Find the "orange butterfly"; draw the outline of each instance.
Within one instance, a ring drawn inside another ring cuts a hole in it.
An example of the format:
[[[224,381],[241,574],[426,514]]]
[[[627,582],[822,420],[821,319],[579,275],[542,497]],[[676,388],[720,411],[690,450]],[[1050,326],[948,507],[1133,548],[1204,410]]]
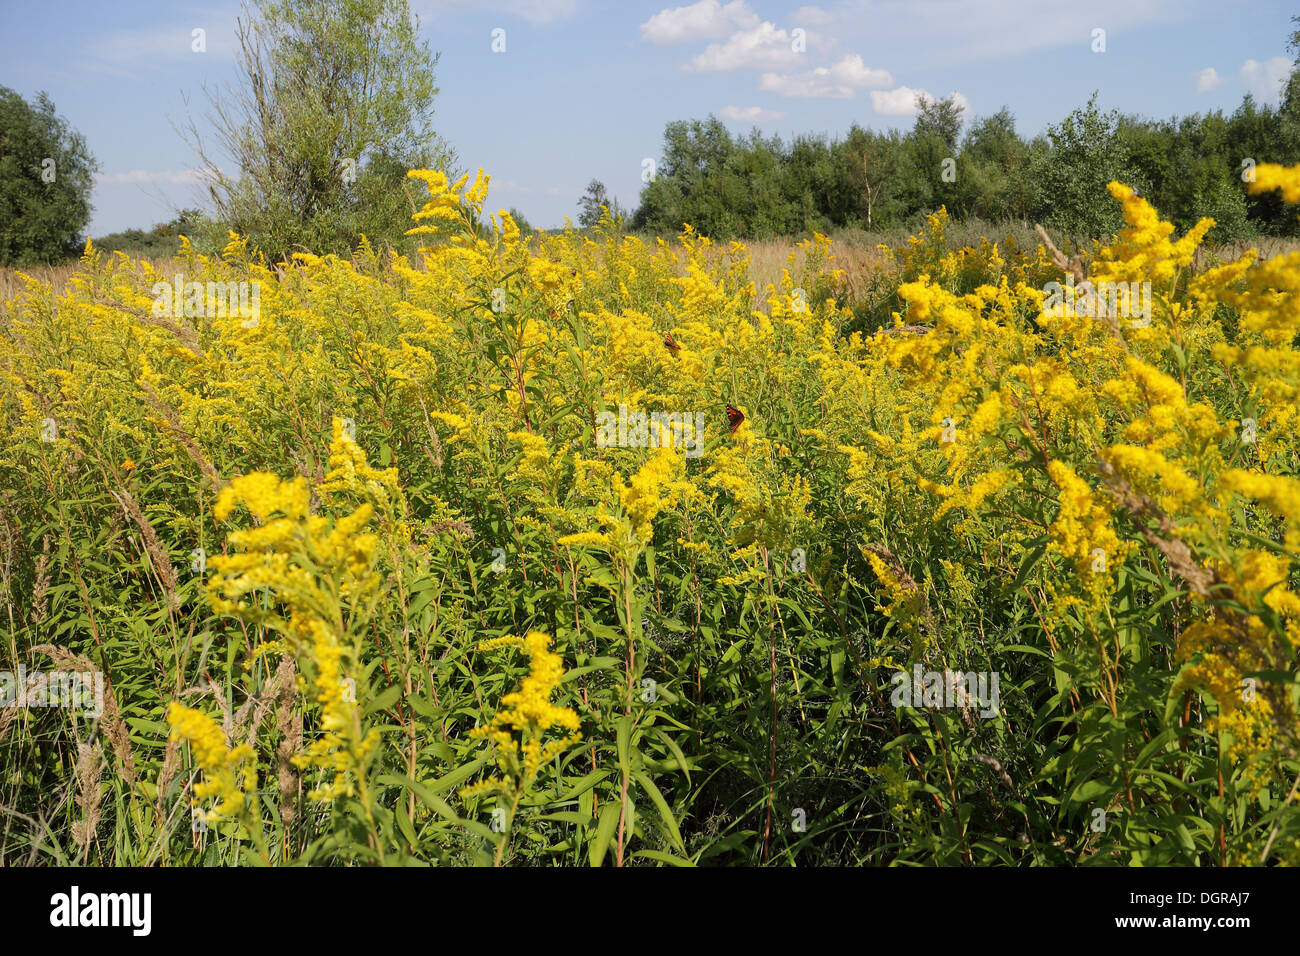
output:
[[[681,347],[675,340],[669,331],[666,335],[663,341],[664,345],[675,355],[680,351]]]
[[[745,417],[743,413],[730,404],[727,404],[726,411],[730,426],[731,433],[734,433],[745,419]]]

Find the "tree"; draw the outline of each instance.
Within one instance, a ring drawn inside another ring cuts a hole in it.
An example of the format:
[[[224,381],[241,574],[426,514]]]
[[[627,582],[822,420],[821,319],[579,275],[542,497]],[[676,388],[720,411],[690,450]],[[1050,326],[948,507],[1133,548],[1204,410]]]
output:
[[[586,193],[579,200],[579,211],[578,224],[584,228],[593,228],[599,224],[602,216],[602,209],[607,207],[612,217],[616,219],[623,215],[624,211],[615,199],[609,197],[605,185],[598,180],[594,179],[588,185]]]
[[[955,154],[963,121],[960,108],[953,97],[942,99],[931,99],[923,94],[918,94],[917,99],[918,113],[914,123],[913,136],[918,139],[932,136],[944,145],[951,154]]]
[[[15,265],[56,262],[80,252],[80,237],[91,216],[90,193],[98,166],[81,136],[56,114],[54,104],[44,92],[38,94],[34,107],[13,90],[0,86],[0,264]]]
[[[862,129],[854,123],[843,145],[846,160],[842,168],[860,198],[858,205],[869,230],[879,223],[879,212],[897,188],[896,178],[901,148],[896,136]]]
[[[763,137],[759,129],[754,127],[748,139],[737,142],[737,148],[726,164],[716,193],[726,202],[727,209],[733,216],[729,230],[717,233],[718,238],[766,239],[800,232],[804,227],[800,201],[804,186],[796,182],[793,174],[792,157],[778,136]]]
[[[1046,137],[1048,149],[1034,151],[1029,178],[1034,190],[1030,215],[1076,238],[1107,240],[1125,225],[1118,204],[1110,200],[1106,188],[1110,181],[1117,180],[1140,191],[1149,190],[1150,185],[1132,164],[1119,131],[1121,119],[1117,111],[1104,113],[1099,110],[1095,91],[1085,108],[1073,110],[1060,124],[1049,126]]]
[[[722,200],[722,191],[732,186],[724,172],[737,146],[723,123],[714,116],[707,120],[675,121],[666,125],[661,161],[642,190],[640,204],[632,224],[634,228],[663,233],[677,233],[687,222],[702,234],[721,239],[735,234],[735,216]]]
[[[412,168],[442,169],[453,175],[454,153],[433,130],[436,55],[421,41],[407,0],[255,0],[255,12],[246,7],[238,23],[240,88],[208,93],[217,140],[238,171],[227,175],[206,149],[192,120],[186,136],[202,160],[217,218],[251,239],[268,255],[281,258],[301,245],[317,253],[351,251],[362,237],[404,249],[412,244],[404,237],[415,198],[406,193],[406,172]]]
[[[787,233],[828,232],[832,226],[845,226],[845,217],[849,212],[848,194],[844,190],[844,178],[839,171],[833,144],[824,136],[803,135],[795,138],[791,145],[785,163],[784,187],[787,191],[789,224]]]
[[[169,222],[156,224],[147,231],[137,228],[132,228],[93,239],[94,248],[107,253],[121,251],[138,258],[162,258],[175,256],[180,248],[179,236],[184,235],[189,238],[208,226],[201,211],[197,209],[183,209]]]
[[[943,204],[952,205],[957,197],[956,181],[944,175],[947,170],[956,175],[957,144],[963,122],[960,109],[953,97],[933,101],[921,93],[917,99],[918,112],[912,132],[907,139],[905,155],[910,168],[905,178],[908,189],[908,207],[915,209],[934,209]]]
[[[1029,199],[1025,170],[1029,154],[1028,146],[1016,132],[1014,115],[1004,106],[997,113],[975,121],[966,134],[961,154],[962,172],[959,181],[959,212],[994,219],[1010,217],[1023,219],[1027,215]]]
[[[1230,162],[1238,178],[1253,165],[1265,162],[1284,162],[1279,135],[1280,122],[1277,112],[1267,104],[1259,104],[1249,92],[1228,120],[1228,149]],[[1245,201],[1249,216],[1265,232],[1271,234],[1290,234],[1295,226],[1294,213],[1288,211],[1277,191],[1268,191],[1260,194],[1246,195]]]
[[[1286,50],[1297,58],[1282,92],[1278,113],[1277,154],[1274,161],[1290,166],[1300,161],[1300,28],[1290,34]],[[1292,16],[1292,23],[1300,26],[1300,16]]]

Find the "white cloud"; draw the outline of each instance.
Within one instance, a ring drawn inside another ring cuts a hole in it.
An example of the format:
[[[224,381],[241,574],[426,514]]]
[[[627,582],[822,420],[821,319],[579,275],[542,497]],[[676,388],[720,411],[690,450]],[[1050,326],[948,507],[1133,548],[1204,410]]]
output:
[[[1220,86],[1224,82],[1224,78],[1219,76],[1216,69],[1212,67],[1208,67],[1198,72],[1196,87],[1198,93],[1202,92],[1206,92]]]
[[[950,92],[949,96],[955,103],[962,118],[963,122],[968,122],[971,118],[973,113],[969,101],[964,95],[955,90]]]
[[[892,116],[911,116],[917,111],[916,101],[918,93],[923,92],[906,86],[901,86],[895,89],[886,91],[873,91],[871,95],[873,109],[879,114]]]
[[[1277,99],[1292,69],[1292,61],[1282,56],[1276,56],[1260,63],[1252,59],[1246,60],[1240,71],[1241,78],[1248,90],[1259,100],[1272,101]]]
[[[785,113],[778,111],[767,110],[758,106],[740,107],[728,105],[719,112],[723,119],[739,122],[758,123],[784,119]]]
[[[923,96],[930,100],[938,99],[924,89],[915,89],[905,86],[901,86],[895,89],[884,91],[873,91],[871,94],[873,109],[881,115],[907,117],[914,116],[918,111],[918,97]],[[952,91],[949,96],[956,104],[964,120],[970,119],[971,111],[970,103],[964,95],[956,91]]]
[[[639,26],[642,40],[658,45],[723,38],[736,30],[753,29],[759,25],[760,19],[748,6],[745,0],[734,0],[724,5],[717,0],[702,0],[692,5],[664,9]]]
[[[894,81],[886,70],[868,68],[859,54],[844,57],[830,67],[820,67],[805,72],[788,74],[766,73],[761,78],[760,89],[789,97],[818,98],[850,98],[859,90],[887,86]]]
[[[776,28],[774,24],[764,21],[753,29],[736,32],[723,43],[713,43],[692,60],[692,68],[701,71],[727,71],[741,69],[780,69],[792,66],[801,61],[804,54],[795,52],[791,36],[786,30]],[[804,39],[808,42],[814,42],[814,35],[810,31]]]
[[[137,169],[126,172],[107,174],[95,174],[93,178],[96,185],[159,184],[179,185],[203,182],[203,171],[198,169],[151,171]]]
[[[816,6],[802,6],[793,12],[788,19],[791,24],[798,27],[815,26],[827,26],[836,20],[836,16]]]

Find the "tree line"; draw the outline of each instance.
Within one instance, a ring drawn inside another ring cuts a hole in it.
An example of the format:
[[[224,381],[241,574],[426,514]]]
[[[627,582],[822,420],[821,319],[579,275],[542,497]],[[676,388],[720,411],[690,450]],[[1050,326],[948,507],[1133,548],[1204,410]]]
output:
[[[669,122],[653,179],[644,185],[630,227],[653,233],[674,233],[686,223],[716,240],[771,238],[850,227],[876,230],[909,224],[944,205],[951,217],[1041,222],[1078,239],[1108,236],[1123,225],[1117,205],[1106,200],[1105,183],[1115,179],[1134,187],[1182,230],[1207,215],[1216,219],[1213,242],[1262,235],[1296,236],[1296,218],[1273,193],[1249,196],[1244,188],[1258,162],[1300,163],[1300,74],[1293,73],[1278,107],[1258,102],[1249,93],[1231,115],[1218,111],[1161,121],[1099,109],[1096,97],[1032,139],[1019,134],[1013,114],[1007,108],[965,124],[955,101],[922,99],[911,131],[875,131],[856,124],[840,139],[805,134],[787,142],[757,131],[734,137],[718,118]]]

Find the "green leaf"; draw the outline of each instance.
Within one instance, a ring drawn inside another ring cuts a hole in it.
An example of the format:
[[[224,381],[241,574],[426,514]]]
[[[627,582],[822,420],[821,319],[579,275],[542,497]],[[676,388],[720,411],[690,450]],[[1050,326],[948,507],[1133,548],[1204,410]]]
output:
[[[650,797],[667,829],[668,833],[677,849],[683,853],[686,852],[675,817],[663,796],[648,775],[643,772],[638,772],[633,776]]]
[[[454,823],[464,823],[451,807],[425,785],[405,777],[394,774],[381,774],[376,777],[376,783],[402,787],[412,792],[420,802],[437,814]]]
[[[678,857],[666,852],[648,849],[634,851],[630,856],[652,859],[662,862],[681,867],[694,867],[696,864],[688,859]]]
[[[619,816],[620,804],[616,801],[609,801],[601,811],[595,835],[589,849],[589,857],[590,865],[594,867],[601,866],[616,828]]]
[[[385,711],[393,705],[401,695],[402,689],[398,684],[387,688],[368,701],[363,709],[363,715],[367,716],[380,711]]]
[[[1114,792],[1115,786],[1114,781],[1098,780],[1090,780],[1078,786],[1074,791],[1071,797],[1071,802],[1083,804],[1090,804],[1100,798],[1109,796]]]

